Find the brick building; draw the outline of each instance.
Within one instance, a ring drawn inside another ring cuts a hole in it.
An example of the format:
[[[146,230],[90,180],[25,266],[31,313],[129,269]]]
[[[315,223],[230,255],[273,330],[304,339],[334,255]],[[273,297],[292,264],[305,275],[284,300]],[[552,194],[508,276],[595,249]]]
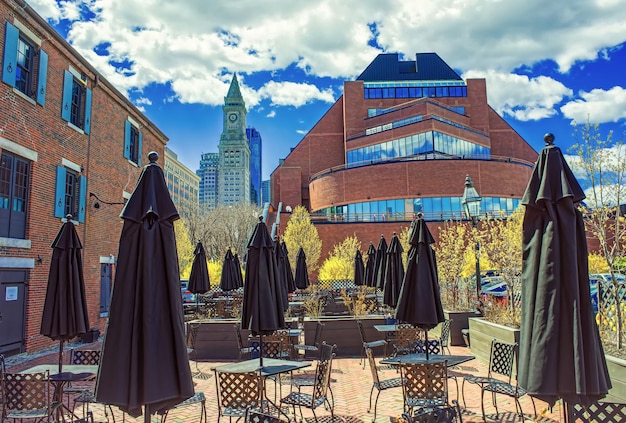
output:
[[[344,82],[343,94],[271,174],[273,210],[285,210],[302,204],[309,210],[323,242],[322,259],[334,244],[355,233],[365,247],[371,242],[377,244],[382,233],[389,239],[393,232],[407,226],[417,213],[422,213],[436,237],[437,227],[446,219],[466,219],[461,202],[465,178],[469,174],[482,198],[482,212],[491,214],[510,213],[519,205],[537,155],[531,146],[488,105],[485,79],[464,80],[435,53],[417,53],[414,61],[400,61],[397,54],[381,54],[353,81]],[[289,215],[281,212],[281,233],[285,228]]]
[[[148,151],[158,151],[162,165],[167,137],[122,94],[107,81],[25,2],[20,0],[0,0],[0,13],[3,29],[0,33],[0,44],[3,48],[0,94],[0,354],[39,350],[56,342],[39,335],[42,311],[52,251],[50,246],[66,214],[72,214],[83,246],[84,272],[90,323],[95,328],[104,329],[122,222],[119,216],[125,200],[133,190]]]

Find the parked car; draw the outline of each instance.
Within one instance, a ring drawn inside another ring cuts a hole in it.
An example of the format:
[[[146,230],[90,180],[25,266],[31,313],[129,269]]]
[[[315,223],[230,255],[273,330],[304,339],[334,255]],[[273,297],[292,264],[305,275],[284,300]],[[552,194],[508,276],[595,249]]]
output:
[[[181,281],[181,291],[182,295],[183,303],[194,303],[196,300],[196,295],[192,293],[188,290],[188,280],[184,279],[182,280]]]

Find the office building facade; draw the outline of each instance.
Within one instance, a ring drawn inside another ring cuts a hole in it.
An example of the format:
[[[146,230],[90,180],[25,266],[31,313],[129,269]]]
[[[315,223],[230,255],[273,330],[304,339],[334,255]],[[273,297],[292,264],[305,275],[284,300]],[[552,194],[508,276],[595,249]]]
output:
[[[250,150],[250,199],[251,203],[260,206],[261,204],[262,160],[262,140],[261,135],[254,127],[248,127],[246,130],[246,134]]]
[[[199,203],[199,185],[200,177],[179,161],[176,153],[166,146],[165,151],[164,164],[163,168],[165,177],[170,195],[180,213],[185,213],[196,208]]]
[[[196,171],[196,175],[199,177],[199,203],[200,209],[213,209],[217,206],[218,190],[218,183],[219,153],[205,153],[201,155],[200,168]]]

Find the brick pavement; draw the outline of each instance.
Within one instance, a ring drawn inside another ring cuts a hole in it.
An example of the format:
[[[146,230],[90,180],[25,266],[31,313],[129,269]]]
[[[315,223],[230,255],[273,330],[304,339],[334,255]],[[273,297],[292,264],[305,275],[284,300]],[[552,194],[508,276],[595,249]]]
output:
[[[373,413],[367,413],[369,396],[372,383],[369,367],[362,368],[358,358],[338,358],[333,361],[332,387],[335,400],[335,415],[340,417],[336,421],[355,423],[372,422]],[[400,415],[403,403],[401,387],[380,392],[376,423],[389,422],[391,417]],[[541,415],[538,419],[534,420],[530,398],[526,396],[520,400],[526,416],[525,421],[554,422],[564,421],[562,407],[558,402],[551,411],[544,402],[535,400],[537,410]],[[495,415],[495,410],[491,404],[490,396],[486,395],[485,406],[488,422],[498,421],[505,422],[522,421],[515,414],[515,405],[513,399],[503,396],[498,396],[497,401],[500,414],[498,419]],[[8,361],[8,371],[21,371],[33,365],[45,363],[57,363],[58,351],[50,350],[46,354],[30,355],[23,354],[19,357],[11,357]],[[480,407],[480,390],[476,385],[465,384],[465,398],[467,406],[463,411],[463,422],[482,422]],[[206,380],[195,378],[196,391],[203,391],[207,399],[208,423],[216,422],[218,414],[214,376]],[[198,423],[200,406],[194,405],[171,411],[166,422],[175,423]],[[485,375],[487,371],[486,363],[474,360],[462,365],[461,373]],[[91,406],[96,422],[106,422],[101,406]],[[202,362],[198,364],[204,372],[211,373],[212,368],[223,363],[211,362]],[[397,377],[397,372],[391,368],[379,371],[381,379]],[[451,347],[451,353],[458,355],[472,355],[466,347]],[[329,422],[330,413],[318,407],[317,414],[321,416],[320,421]],[[449,385],[450,399],[456,399],[455,383],[451,381]],[[131,423],[142,423],[144,418],[133,419],[126,416],[125,421]],[[80,344],[80,348],[100,347],[97,343],[89,345]],[[122,413],[116,409],[116,421],[122,421]],[[304,410],[305,417],[311,417],[308,421],[312,421],[312,414],[309,410]],[[152,421],[159,422],[158,416],[153,416]],[[269,383],[267,388],[273,391],[273,384]],[[191,362],[192,370],[196,369],[195,364]],[[269,392],[271,399],[274,392]]]

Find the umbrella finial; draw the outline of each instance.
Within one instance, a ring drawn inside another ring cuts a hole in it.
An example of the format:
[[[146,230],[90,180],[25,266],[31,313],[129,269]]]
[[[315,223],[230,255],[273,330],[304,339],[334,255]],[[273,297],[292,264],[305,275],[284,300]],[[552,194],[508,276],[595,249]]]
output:
[[[73,219],[73,215],[71,213],[69,214],[68,214],[65,216],[68,221],[72,220]]]
[[[547,146],[552,145],[553,145],[555,138],[555,136],[551,133],[546,133],[544,136],[544,142],[545,142]]]
[[[148,154],[148,158],[151,164],[155,163],[157,162],[159,158],[159,154],[155,151],[152,151]]]
[[[262,222],[263,220],[263,216],[259,216],[258,218],[259,222]]]

